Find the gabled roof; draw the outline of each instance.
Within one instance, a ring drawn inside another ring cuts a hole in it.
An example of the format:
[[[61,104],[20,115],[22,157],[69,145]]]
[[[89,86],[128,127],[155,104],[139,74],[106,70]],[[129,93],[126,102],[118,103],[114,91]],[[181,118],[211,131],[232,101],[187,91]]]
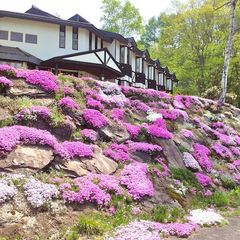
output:
[[[75,15],[68,19],[68,20],[73,21],[86,23],[90,23],[88,21],[78,14],[75,14]]]
[[[126,45],[128,44],[128,40],[121,35],[121,34],[113,32],[102,30],[100,31],[105,34],[105,35],[109,37],[117,40],[123,44],[127,44]]]
[[[1,59],[3,59],[13,61],[17,61],[26,62],[34,64],[39,65],[42,60],[26,52],[19,48],[11,47],[1,46],[0,44],[0,53]]]
[[[24,13],[26,13],[40,16],[49,17],[59,19],[59,18],[42,10],[35,6],[35,5],[31,5],[33,6]]]
[[[9,17],[23,19],[35,21],[51,23],[56,24],[61,24],[70,26],[74,26],[84,28],[94,33],[100,37],[105,41],[108,42],[112,42],[113,40],[113,38],[107,35],[93,25],[89,23],[84,22],[80,22],[69,20],[64,20],[54,16],[50,14],[48,16],[44,15],[44,11],[40,10],[36,10],[36,8],[34,8],[34,11],[36,11],[39,13],[41,12],[41,14],[24,13],[13,12],[9,11],[0,10],[0,17]]]

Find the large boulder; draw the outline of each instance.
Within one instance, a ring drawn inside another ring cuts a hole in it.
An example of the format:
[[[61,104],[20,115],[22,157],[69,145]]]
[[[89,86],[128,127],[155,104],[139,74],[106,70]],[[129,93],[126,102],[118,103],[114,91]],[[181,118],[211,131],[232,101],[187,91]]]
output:
[[[20,79],[13,79],[14,83],[13,87],[9,88],[7,94],[13,97],[18,97],[25,96],[37,98],[40,97],[46,97],[50,95],[36,86],[31,85],[27,84],[24,80]]]
[[[66,161],[63,160],[58,157],[56,157],[53,163],[53,165],[56,169],[61,170],[62,170],[67,174],[72,177],[77,176],[81,176],[85,175],[90,172],[95,173],[109,174],[113,174],[117,169],[118,165],[116,162],[109,158],[103,155],[101,148],[97,146],[95,146],[94,150],[94,154],[93,158],[89,159],[83,159],[73,158],[72,160]]]
[[[122,126],[114,125],[108,125],[100,129],[99,130],[99,135],[103,138],[108,141],[112,141],[114,142],[121,143],[126,141],[130,139],[130,136],[126,129]]]
[[[94,157],[90,160],[88,161],[87,165],[89,165],[89,164],[94,168],[97,173],[110,174],[114,173],[117,169],[118,165],[116,162],[109,158],[103,155],[101,148],[100,148],[97,146],[95,146],[95,152]]]
[[[33,173],[38,171],[44,168],[45,167],[52,162],[54,158],[53,153],[51,149],[40,146],[30,146],[18,145],[17,148],[10,153],[4,158],[0,160],[0,167],[3,171],[17,173],[21,172],[26,173]]]
[[[153,138],[153,142],[156,144],[160,145],[162,147],[164,156],[165,156],[170,166],[172,166],[180,168],[185,168],[183,161],[182,153],[179,150],[177,146],[173,140],[171,139],[168,140],[164,139],[157,138]]]

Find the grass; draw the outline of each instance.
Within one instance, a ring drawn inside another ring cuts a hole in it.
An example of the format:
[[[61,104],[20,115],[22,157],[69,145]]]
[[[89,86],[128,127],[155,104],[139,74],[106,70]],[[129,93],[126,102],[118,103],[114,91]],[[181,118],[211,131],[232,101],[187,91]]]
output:
[[[174,179],[176,179],[180,180],[183,184],[187,186],[194,187],[197,189],[199,189],[201,188],[193,172],[187,169],[179,168],[170,167],[170,171]]]
[[[226,191],[216,192],[211,196],[206,198],[201,195],[197,195],[188,201],[187,207],[192,209],[195,208],[204,208],[212,206],[223,209],[223,208],[227,207],[231,207],[236,208],[240,206],[240,189],[239,187],[235,189],[230,191]]]
[[[152,212],[151,217],[153,221],[155,221],[163,223],[175,222],[178,220],[182,220],[185,214],[185,213],[184,209],[177,207],[172,207],[163,205],[159,205],[152,209]]]

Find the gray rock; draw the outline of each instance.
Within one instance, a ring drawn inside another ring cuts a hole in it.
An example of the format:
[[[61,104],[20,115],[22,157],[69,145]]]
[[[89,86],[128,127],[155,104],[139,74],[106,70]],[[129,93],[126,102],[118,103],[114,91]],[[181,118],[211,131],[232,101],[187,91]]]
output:
[[[126,129],[120,126],[114,125],[108,125],[100,129],[99,130],[99,135],[108,141],[112,141],[120,143],[124,142],[130,139],[130,136]]]
[[[52,150],[51,149],[40,146],[30,146],[18,145],[17,148],[10,153],[3,159],[0,160],[0,167],[3,171],[17,173],[21,172],[26,173],[33,173],[38,171],[42,169],[48,165],[53,159],[54,158]]]
[[[53,163],[53,165],[56,169],[61,170],[62,170],[67,174],[72,177],[77,176],[81,176],[85,175],[90,172],[97,173],[110,174],[114,173],[117,169],[118,165],[116,162],[109,158],[103,155],[101,148],[97,146],[95,146],[93,158],[89,159],[83,159],[73,158],[72,160],[66,161],[63,160],[58,157],[56,157]]]
[[[182,155],[174,141],[171,139],[169,140],[157,138],[153,138],[153,142],[156,144],[160,145],[163,149],[163,153],[165,156],[170,166],[178,167],[181,168],[185,168],[182,158]]]
[[[27,96],[36,98],[41,97],[49,96],[50,95],[36,86],[31,85],[27,84],[24,80],[19,79],[15,79],[13,80],[14,84],[13,87],[9,88],[7,92],[7,94],[13,97]]]

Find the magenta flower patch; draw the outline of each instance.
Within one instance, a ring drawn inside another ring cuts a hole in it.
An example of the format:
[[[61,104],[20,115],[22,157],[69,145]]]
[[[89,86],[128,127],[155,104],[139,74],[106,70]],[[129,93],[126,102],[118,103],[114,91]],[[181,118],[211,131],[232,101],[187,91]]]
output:
[[[83,118],[87,125],[88,125],[94,128],[98,129],[106,125],[108,121],[106,117],[100,112],[98,110],[90,109],[84,109],[83,114]]]

